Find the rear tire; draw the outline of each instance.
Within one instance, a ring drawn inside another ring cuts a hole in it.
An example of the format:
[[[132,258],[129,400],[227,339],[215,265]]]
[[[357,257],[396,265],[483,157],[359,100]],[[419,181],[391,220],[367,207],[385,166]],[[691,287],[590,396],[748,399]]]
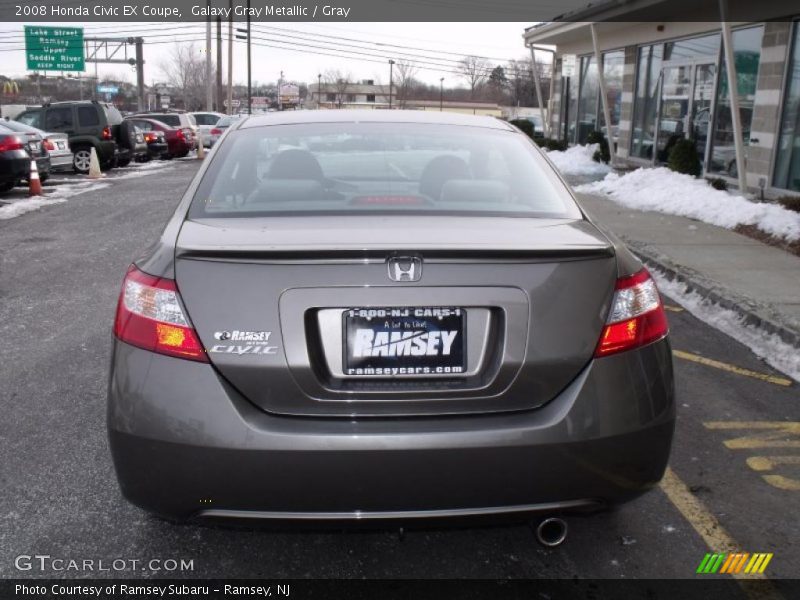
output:
[[[0,184],[0,194],[2,194],[6,193],[10,191],[15,187],[15,183],[13,182],[8,182]]]
[[[89,172],[91,153],[91,147],[85,146],[80,146],[74,150],[73,161],[73,168],[76,173],[85,174]]]

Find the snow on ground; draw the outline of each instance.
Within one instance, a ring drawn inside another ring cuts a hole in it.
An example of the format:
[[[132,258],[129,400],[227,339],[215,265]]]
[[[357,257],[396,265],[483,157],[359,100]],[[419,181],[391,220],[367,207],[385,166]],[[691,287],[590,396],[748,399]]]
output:
[[[556,150],[547,152],[547,156],[555,165],[563,175],[571,175],[592,176],[605,175],[610,173],[611,169],[607,164],[595,161],[591,158],[599,147],[598,143],[583,146],[579,145],[573,146],[564,151],[560,151]]]
[[[161,161],[152,161],[150,162],[138,164],[134,167],[127,167],[120,169],[111,172],[109,179],[114,180],[130,179],[152,174],[154,172],[162,172],[174,169],[176,165]],[[120,174],[119,171],[127,171]]]
[[[0,207],[0,220],[10,219],[41,208],[50,205],[63,203],[73,196],[87,192],[99,190],[109,187],[110,183],[91,180],[72,184],[62,184],[56,187],[44,187],[44,196],[26,197],[15,200],[11,203]]]
[[[768,234],[791,241],[800,240],[800,213],[788,210],[777,204],[752,202],[741,196],[712,188],[704,179],[674,172],[665,167],[652,168],[641,168],[622,175],[610,172],[603,180],[576,186],[575,192],[603,194],[621,205],[638,210],[646,210],[688,217],[731,230],[738,225],[754,225]]]
[[[742,316],[731,310],[722,307],[704,298],[696,292],[688,290],[687,285],[677,281],[669,280],[655,268],[649,270],[655,280],[660,291],[676,301],[697,318],[728,335],[746,346],[755,354],[777,370],[800,382],[800,352],[794,347],[784,342],[776,335],[754,326],[745,324]]]

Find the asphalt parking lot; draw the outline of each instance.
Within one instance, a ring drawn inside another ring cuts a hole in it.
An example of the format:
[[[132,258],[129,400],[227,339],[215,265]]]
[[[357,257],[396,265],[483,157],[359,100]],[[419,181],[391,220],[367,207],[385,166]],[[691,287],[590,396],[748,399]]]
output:
[[[768,367],[746,348],[682,310],[675,299],[667,298],[675,359],[679,415],[669,474],[658,488],[616,511],[568,519],[570,532],[565,544],[553,550],[540,547],[526,525],[410,530],[402,536],[396,531],[304,531],[236,530],[194,525],[175,525],[150,517],[120,498],[105,437],[105,392],[113,313],[122,277],[132,258],[154,241],[197,167],[199,161],[175,161],[151,176],[125,177],[126,172],[111,173],[102,188],[0,223],[0,382],[0,573],[0,577],[86,576],[82,573],[16,569],[15,556],[39,554],[80,559],[192,559],[193,571],[167,573],[150,569],[96,575],[201,577],[374,578],[536,578],[540,577],[653,578],[728,577],[694,573],[707,552],[775,553],[764,575],[773,580],[797,576],[800,554],[800,398],[797,383]]]

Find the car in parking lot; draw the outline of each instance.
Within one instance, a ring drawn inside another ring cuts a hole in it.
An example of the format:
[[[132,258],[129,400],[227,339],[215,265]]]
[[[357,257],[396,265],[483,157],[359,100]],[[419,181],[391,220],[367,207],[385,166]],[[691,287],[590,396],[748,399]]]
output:
[[[168,125],[159,120],[136,115],[136,116],[126,117],[125,121],[132,123],[146,135],[152,132],[148,146],[151,157],[161,149],[160,158],[168,159],[185,157],[195,146],[190,129]],[[165,144],[162,150],[161,143]],[[161,133],[161,138],[156,134]],[[163,137],[163,142],[158,141]]]
[[[0,125],[0,193],[6,193],[29,175],[31,159],[26,150],[27,142],[17,133]]]
[[[198,134],[203,141],[204,147],[211,147],[218,137],[212,136],[211,132],[219,120],[225,116],[224,114],[215,112],[192,112],[191,114],[194,118],[198,128]]]
[[[70,171],[73,167],[72,163],[73,159],[73,154],[70,148],[68,136],[62,133],[46,132],[33,127],[28,126],[13,120],[5,119],[0,122],[5,127],[21,133],[34,133],[39,135],[42,139],[42,144],[48,155],[50,172]]]
[[[675,421],[673,374],[666,316],[656,285],[637,257],[590,221],[546,155],[515,127],[496,119],[433,111],[290,111],[236,121],[198,171],[158,240],[125,274],[115,317],[107,418],[110,447],[123,496],[140,507],[170,519],[257,520],[305,519],[355,521],[547,513],[599,509],[629,500],[654,487],[666,469]]]
[[[210,129],[209,133],[211,141],[211,145],[214,145],[229,127],[242,117],[239,115],[228,115],[223,117]]]
[[[138,113],[131,116],[137,118],[142,117],[156,120],[182,131],[183,131],[187,142],[191,144],[191,149],[196,148],[198,126],[193,115],[182,111],[169,111],[165,112],[151,111],[150,112]]]
[[[45,131],[64,133],[69,136],[69,143],[73,153],[73,167],[76,172],[83,173],[89,172],[91,149],[95,149],[101,169],[112,169],[119,160],[120,149],[117,143],[122,116],[113,104],[94,101],[66,101],[45,104],[41,107],[26,110],[16,117],[17,121]],[[127,155],[123,149],[123,161]]]
[[[45,137],[39,130],[19,124],[14,124],[3,120],[0,124],[0,128],[16,133],[24,143],[26,151],[29,157],[28,168],[28,172],[30,169],[30,159],[35,160],[39,177],[42,182],[46,181],[49,177],[50,171],[50,158],[45,143]],[[26,181],[28,177],[27,173],[22,179]]]

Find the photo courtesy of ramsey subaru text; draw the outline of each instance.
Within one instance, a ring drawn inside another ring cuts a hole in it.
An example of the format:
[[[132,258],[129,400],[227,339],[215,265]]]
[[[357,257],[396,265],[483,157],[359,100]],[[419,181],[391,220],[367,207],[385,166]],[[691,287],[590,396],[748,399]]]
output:
[[[503,515],[525,518],[599,509],[633,499],[659,483],[668,462],[676,415],[668,325],[659,292],[645,268],[619,241],[600,231],[586,216],[548,158],[520,130],[498,119],[433,111],[288,111],[235,120],[213,147],[157,241],[125,274],[116,314],[108,399],[108,427],[115,468],[124,497],[146,510],[174,520],[366,520]]]

